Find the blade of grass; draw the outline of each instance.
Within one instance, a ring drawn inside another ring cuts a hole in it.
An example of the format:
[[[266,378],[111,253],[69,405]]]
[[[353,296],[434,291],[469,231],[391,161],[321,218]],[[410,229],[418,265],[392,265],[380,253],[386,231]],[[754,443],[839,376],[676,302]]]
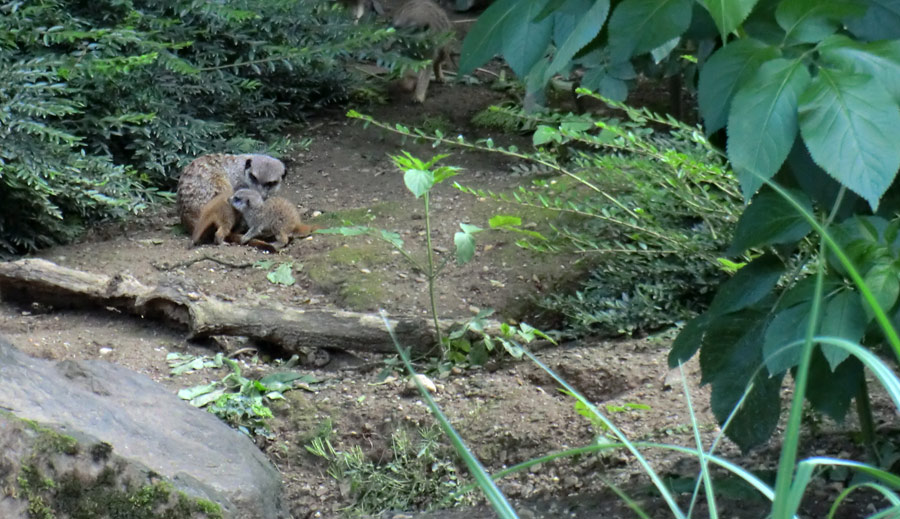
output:
[[[537,358],[527,349],[517,344],[528,357],[555,380],[596,416],[626,447],[637,460],[662,496],[674,516],[679,519],[686,519],[684,513],[680,508],[666,485],[652,468],[648,462],[620,430],[591,403],[572,386]]]
[[[709,470],[707,456],[703,449],[703,445],[699,427],[691,400],[690,392],[687,383],[682,364],[679,364],[678,368],[680,373],[687,407],[688,409],[697,449],[697,453],[704,490],[709,508],[708,512],[710,519],[717,519],[718,515],[714,492]],[[695,491],[688,512],[690,518],[696,496],[697,489],[695,486]],[[739,408],[740,404],[734,408]]]
[[[409,359],[408,352],[400,345],[384,310],[380,310],[380,314],[386,327],[407,370],[426,403],[441,426],[453,446],[464,462],[496,512],[503,519],[518,519],[518,516],[505,497],[493,481],[480,462],[469,449],[425,388],[417,379],[416,372]]]
[[[852,493],[858,489],[869,488],[877,492],[881,493],[884,498],[892,504],[891,508],[895,509],[900,506],[900,498],[894,493],[880,485],[869,482],[852,485],[842,491],[831,506],[825,519],[833,519],[842,502]]]

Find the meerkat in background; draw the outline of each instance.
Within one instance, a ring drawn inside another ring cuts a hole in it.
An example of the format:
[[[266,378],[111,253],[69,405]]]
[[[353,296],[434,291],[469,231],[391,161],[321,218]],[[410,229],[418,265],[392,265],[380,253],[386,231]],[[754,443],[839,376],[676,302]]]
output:
[[[285,175],[285,166],[281,161],[270,156],[253,154],[234,155],[226,154],[212,154],[199,157],[190,163],[183,171],[179,179],[177,190],[177,206],[183,226],[188,232],[193,234],[204,206],[220,193],[245,188],[250,188],[259,191],[262,197],[266,198],[278,190]]]
[[[363,17],[367,10],[373,11],[379,15],[385,14],[383,8],[379,0],[338,0],[338,2],[344,6],[353,18],[355,24]]]
[[[214,240],[216,244],[222,245],[240,221],[241,215],[232,205],[230,199],[233,194],[233,189],[229,186],[203,206],[193,230],[192,239],[193,245],[197,245],[208,238],[210,231],[214,231]]]
[[[251,189],[239,189],[231,198],[231,204],[243,217],[249,228],[247,232],[240,239],[241,243],[245,244],[254,238],[263,237],[274,237],[272,244],[276,249],[280,249],[287,245],[292,235],[305,236],[311,234],[315,227],[302,224],[299,212],[292,203],[282,197],[271,197],[264,200],[259,192]]]
[[[431,0],[409,0],[397,10],[393,17],[393,25],[398,28],[416,28],[439,33],[452,31],[451,23],[445,12],[438,4]],[[450,61],[450,45],[448,44],[435,49],[432,56],[435,79],[439,82],[444,82],[444,77],[442,66],[444,62]],[[413,101],[417,103],[423,103],[425,99],[430,80],[430,72],[426,66],[417,74],[413,97]]]

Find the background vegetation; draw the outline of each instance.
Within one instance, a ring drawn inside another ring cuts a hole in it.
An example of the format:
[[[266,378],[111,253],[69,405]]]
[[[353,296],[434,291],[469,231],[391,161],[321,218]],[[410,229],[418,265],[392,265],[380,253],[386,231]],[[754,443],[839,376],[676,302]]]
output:
[[[0,6],[0,133],[4,142],[0,161],[0,252],[23,252],[73,237],[88,222],[139,211],[171,189],[180,168],[190,159],[211,151],[247,152],[284,149],[284,127],[302,120],[310,111],[346,99],[360,84],[348,65],[350,57],[371,57],[390,62],[397,57],[378,51],[389,32],[363,23],[354,27],[336,4],[311,0],[218,2],[169,0],[161,2],[125,1],[85,2],[64,0],[35,3],[10,2]]]

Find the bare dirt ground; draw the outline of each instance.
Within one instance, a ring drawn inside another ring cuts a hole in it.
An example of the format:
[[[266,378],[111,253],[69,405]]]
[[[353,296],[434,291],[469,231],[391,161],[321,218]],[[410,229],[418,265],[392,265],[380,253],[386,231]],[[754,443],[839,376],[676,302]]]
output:
[[[171,207],[129,223],[99,226],[77,243],[45,250],[35,255],[69,267],[106,274],[129,273],[145,284],[173,284],[234,300],[272,300],[300,307],[327,307],[371,311],[382,307],[392,314],[425,314],[428,306],[425,279],[386,245],[372,238],[319,235],[296,241],[279,254],[267,254],[248,247],[207,245],[191,249]],[[329,475],[327,462],[308,453],[305,447],[316,435],[327,435],[339,451],[358,445],[369,459],[380,463],[389,460],[392,431],[427,427],[434,422],[419,396],[408,391],[404,380],[382,383],[378,376],[386,357],[354,356],[319,369],[301,368],[321,381],[308,391],[293,390],[275,407],[274,439],[256,441],[284,475],[286,500],[294,518],[335,517],[354,509],[351,491]],[[351,122],[336,111],[312,122],[295,137],[312,139],[309,149],[289,157],[289,176],[280,194],[296,203],[318,225],[361,224],[397,231],[420,258],[425,224],[421,204],[408,193],[387,155],[406,150],[425,159],[435,151]],[[529,362],[500,357],[484,367],[458,369],[434,377],[438,390],[434,397],[490,472],[551,452],[591,443],[598,433],[547,375]],[[100,308],[65,308],[0,301],[0,331],[20,348],[33,356],[56,359],[106,359],[145,374],[174,390],[222,378],[228,370],[208,370],[177,377],[170,376],[165,356],[171,352],[205,355],[259,346],[233,339],[198,345],[187,340],[183,332],[160,323]],[[630,438],[691,446],[694,441],[681,385],[665,365],[671,335],[636,340],[586,340],[540,350],[537,355],[611,416]],[[476,259],[463,268],[451,264],[439,282],[438,307],[444,317],[466,318],[479,308],[493,307],[501,319],[542,323],[533,301],[585,271],[579,258],[532,254],[515,246],[516,235],[492,234],[480,238]],[[604,482],[619,484],[660,518],[667,516],[633,457],[622,451],[546,463],[502,480],[501,488],[528,517],[623,517],[632,515]],[[377,119],[413,125],[440,125],[446,134],[464,133],[469,139],[487,135],[470,124],[472,115],[503,96],[483,86],[433,85],[424,108],[403,101],[369,110]],[[464,194],[445,184],[435,189],[432,204],[436,250],[441,257],[451,253],[459,221],[486,227],[489,215],[517,211]],[[498,155],[454,151],[445,163],[463,168],[458,181],[476,187],[500,191],[529,181],[512,171],[512,163]],[[700,374],[693,364],[686,371],[702,435],[708,443],[718,430],[710,413],[707,391],[697,389]],[[669,451],[648,450],[649,461],[661,475],[693,477],[694,465]],[[756,501],[739,493],[724,496],[725,517],[759,517]],[[294,286],[273,285],[265,277],[278,263],[293,262]],[[770,469],[778,458],[774,451],[764,449],[740,462],[752,470]],[[266,374],[277,367],[240,356],[249,374]],[[833,443],[845,444],[836,427],[820,429],[820,447]],[[737,457],[738,451],[726,441],[720,453]],[[466,511],[466,517],[490,517],[490,513]],[[260,260],[275,262],[266,268],[249,266]],[[522,147],[528,140],[506,137]],[[834,489],[823,487],[819,499]]]

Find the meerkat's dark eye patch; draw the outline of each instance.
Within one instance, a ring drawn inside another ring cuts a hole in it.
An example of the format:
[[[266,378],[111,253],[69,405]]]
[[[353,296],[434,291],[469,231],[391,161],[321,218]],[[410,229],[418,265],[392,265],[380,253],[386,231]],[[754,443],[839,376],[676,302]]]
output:
[[[246,170],[250,170],[252,165],[252,159],[250,159],[248,158],[245,163],[244,169]]]
[[[279,183],[279,181],[268,181],[270,182],[266,182],[262,185],[268,189],[276,188]]]

